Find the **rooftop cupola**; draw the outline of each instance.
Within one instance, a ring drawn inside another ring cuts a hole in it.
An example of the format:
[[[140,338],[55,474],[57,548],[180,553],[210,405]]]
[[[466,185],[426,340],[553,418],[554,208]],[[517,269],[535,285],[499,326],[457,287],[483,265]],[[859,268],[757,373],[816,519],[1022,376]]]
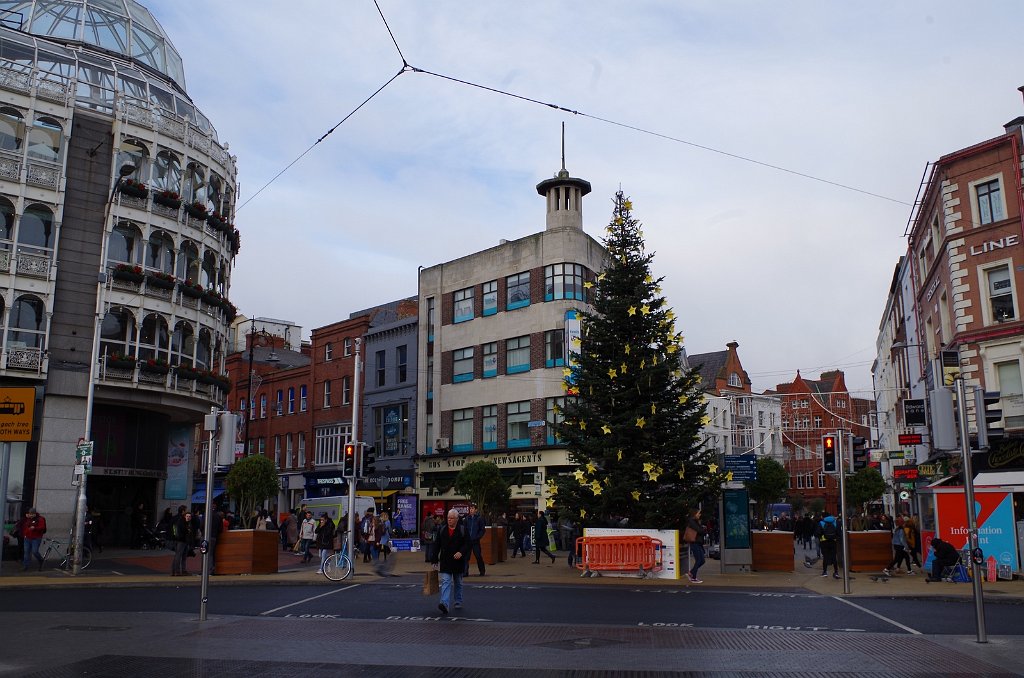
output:
[[[565,166],[564,137],[564,123],[563,123],[562,146],[562,167],[553,178],[542,181],[536,187],[539,194],[545,197],[547,206],[546,221],[546,230],[570,227],[583,230],[582,214],[582,198],[591,191],[591,184],[586,180],[571,177]]]

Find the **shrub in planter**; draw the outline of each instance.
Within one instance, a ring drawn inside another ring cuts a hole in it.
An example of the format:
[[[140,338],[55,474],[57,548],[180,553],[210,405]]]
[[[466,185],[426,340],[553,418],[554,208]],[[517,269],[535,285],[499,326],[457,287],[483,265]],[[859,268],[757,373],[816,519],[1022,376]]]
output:
[[[165,191],[167,190],[154,193],[153,202],[160,205],[176,210],[180,208],[183,203],[179,194],[173,191]]]
[[[166,360],[162,358],[151,358],[141,361],[139,364],[140,369],[147,372],[158,374],[167,374],[170,368]]]
[[[185,280],[177,284],[182,295],[192,298],[201,298],[205,291],[203,287],[200,284]]]
[[[116,279],[139,283],[145,278],[143,270],[140,266],[122,263],[117,265],[112,271],[112,276]]]
[[[105,364],[108,368],[131,369],[135,367],[136,363],[135,357],[130,355],[123,355],[117,351],[106,356],[105,360]]]
[[[146,277],[147,285],[162,289],[173,289],[176,282],[176,278],[173,275],[157,271],[148,271]]]
[[[203,204],[198,202],[194,202],[185,205],[185,210],[189,216],[195,219],[205,220],[208,216],[206,206]]]
[[[190,366],[181,364],[174,368],[179,379],[187,379],[196,380],[200,378],[202,373]]]
[[[119,191],[125,195],[137,198],[146,198],[148,194],[148,188],[146,184],[132,179],[125,179],[120,184]]]

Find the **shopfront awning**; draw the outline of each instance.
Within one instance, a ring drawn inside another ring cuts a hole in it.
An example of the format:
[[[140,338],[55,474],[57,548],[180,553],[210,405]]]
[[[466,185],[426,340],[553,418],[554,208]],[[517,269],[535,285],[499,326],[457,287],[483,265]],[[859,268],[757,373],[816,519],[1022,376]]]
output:
[[[376,498],[385,498],[397,493],[399,490],[386,490],[382,491],[378,490],[357,490],[357,496],[360,496]]]
[[[943,486],[944,483],[952,478],[954,476],[945,476],[927,485],[927,488],[931,488]]]
[[[191,500],[191,504],[204,504],[206,500],[206,492],[205,487],[193,493]],[[225,490],[223,487],[216,487],[215,485],[213,497],[216,498],[224,494]]]
[[[1016,471],[986,471],[978,473],[973,483],[977,486],[1016,486],[1024,488],[1024,470]]]

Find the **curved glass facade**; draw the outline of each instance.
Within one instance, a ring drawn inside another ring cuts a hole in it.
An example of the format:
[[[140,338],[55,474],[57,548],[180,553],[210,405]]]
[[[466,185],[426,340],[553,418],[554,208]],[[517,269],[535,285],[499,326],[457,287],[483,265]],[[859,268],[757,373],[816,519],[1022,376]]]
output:
[[[57,40],[82,43],[124,56],[168,76],[184,90],[185,82],[182,59],[157,21],[147,9],[132,0],[1,0],[0,5],[0,23],[5,27]]]

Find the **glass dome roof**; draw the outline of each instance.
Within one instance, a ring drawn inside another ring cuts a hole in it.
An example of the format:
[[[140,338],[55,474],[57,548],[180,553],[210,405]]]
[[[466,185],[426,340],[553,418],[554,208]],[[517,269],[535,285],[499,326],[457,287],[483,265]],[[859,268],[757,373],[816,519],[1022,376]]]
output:
[[[184,90],[185,83],[182,59],[157,21],[147,9],[133,0],[0,0],[0,25],[57,40],[84,43],[123,55],[170,77]]]

